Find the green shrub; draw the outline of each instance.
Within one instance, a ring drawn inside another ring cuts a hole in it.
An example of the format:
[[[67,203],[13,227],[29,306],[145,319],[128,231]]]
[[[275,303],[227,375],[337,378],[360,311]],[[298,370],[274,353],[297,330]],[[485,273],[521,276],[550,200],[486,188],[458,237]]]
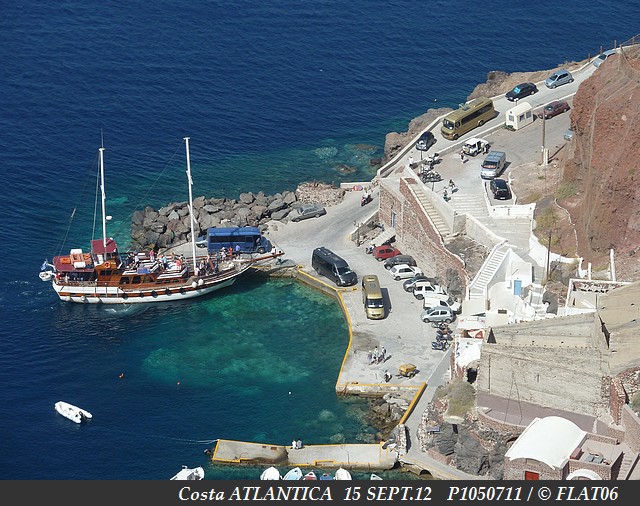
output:
[[[555,225],[557,221],[557,217],[553,209],[547,208],[541,212],[535,217],[536,225],[536,230],[541,234],[545,233],[552,229]]]
[[[560,200],[570,197],[577,194],[578,190],[577,186],[575,182],[563,182],[558,188],[556,192],[556,198]]]
[[[448,400],[448,404],[447,415],[454,416],[464,417],[466,413],[472,410],[475,405],[475,390],[472,385],[462,379],[458,379],[451,383],[448,388],[448,392],[447,396]]]

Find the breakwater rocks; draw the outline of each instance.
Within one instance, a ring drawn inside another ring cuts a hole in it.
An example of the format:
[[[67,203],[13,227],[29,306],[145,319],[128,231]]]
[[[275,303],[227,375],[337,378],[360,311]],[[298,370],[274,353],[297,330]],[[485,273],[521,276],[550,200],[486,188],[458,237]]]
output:
[[[319,203],[325,206],[337,204],[343,199],[346,190],[329,184],[318,182],[301,183],[295,191],[287,191],[268,196],[263,193],[241,193],[237,199],[197,197],[193,200],[194,232],[196,237],[204,235],[209,227],[257,226],[264,231],[267,227],[267,223],[273,220],[284,222],[288,221],[290,213],[305,203]],[[131,224],[131,250],[139,251],[153,249],[160,251],[183,244],[191,240],[191,228],[189,211],[187,202],[169,204],[159,209],[155,209],[149,206],[143,210],[134,212]]]

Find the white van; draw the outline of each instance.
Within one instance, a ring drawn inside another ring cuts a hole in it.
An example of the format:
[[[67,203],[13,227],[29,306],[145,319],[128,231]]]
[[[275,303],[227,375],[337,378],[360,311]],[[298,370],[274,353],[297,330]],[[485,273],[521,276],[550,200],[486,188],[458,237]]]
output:
[[[424,297],[423,308],[426,310],[431,308],[440,307],[445,307],[450,309],[454,313],[460,313],[462,307],[461,303],[455,300],[451,297],[446,295],[439,295],[435,295]]]
[[[492,179],[499,176],[506,166],[506,153],[502,151],[490,151],[484,160],[481,167],[481,178],[486,179]]]

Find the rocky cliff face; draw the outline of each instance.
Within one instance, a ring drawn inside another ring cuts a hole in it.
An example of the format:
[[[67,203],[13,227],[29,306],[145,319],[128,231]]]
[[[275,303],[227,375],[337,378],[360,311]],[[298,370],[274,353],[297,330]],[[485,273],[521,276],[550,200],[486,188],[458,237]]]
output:
[[[637,51],[609,57],[593,75],[580,86],[574,98],[571,114],[571,124],[575,133],[567,154],[561,190],[557,196],[560,204],[570,212],[577,233],[579,254],[597,268],[608,260],[610,249],[614,249],[617,278],[629,281],[640,279],[640,266],[636,255],[640,248],[640,55]]]

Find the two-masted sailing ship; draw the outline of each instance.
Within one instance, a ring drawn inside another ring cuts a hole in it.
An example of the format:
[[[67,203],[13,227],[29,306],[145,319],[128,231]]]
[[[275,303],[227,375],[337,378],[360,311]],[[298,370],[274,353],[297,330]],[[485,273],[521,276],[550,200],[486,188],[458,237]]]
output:
[[[120,304],[125,303],[147,303],[179,300],[202,296],[230,285],[253,264],[274,259],[284,253],[280,250],[262,248],[258,251],[217,255],[196,255],[196,242],[189,149],[189,138],[185,136],[187,174],[189,193],[189,210],[191,229],[191,256],[158,254],[153,250],[147,252],[120,254],[115,240],[107,235],[106,196],[104,182],[104,147],[99,148],[99,171],[102,206],[102,238],[90,241],[90,251],[84,251],[80,248],[72,249],[66,254],[55,256],[51,263],[46,259],[41,268],[40,279],[50,283],[61,300],[82,303]],[[266,239],[261,244],[269,244]]]

